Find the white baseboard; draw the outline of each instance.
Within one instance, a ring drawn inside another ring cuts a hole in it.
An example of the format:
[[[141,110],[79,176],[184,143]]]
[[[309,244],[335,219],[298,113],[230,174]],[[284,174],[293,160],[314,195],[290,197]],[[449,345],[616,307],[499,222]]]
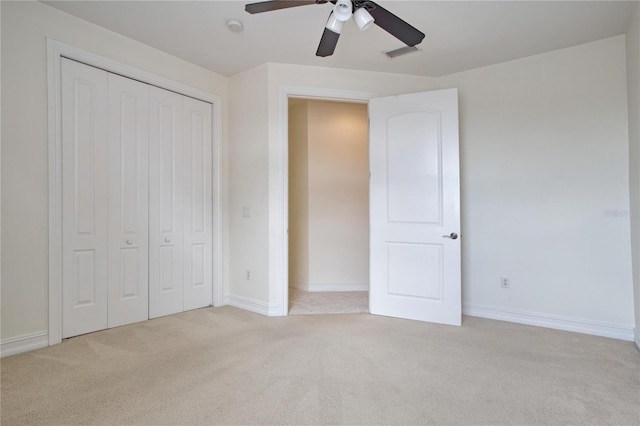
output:
[[[232,306],[267,316],[281,316],[279,304],[271,305],[265,302],[254,300],[240,296],[228,295],[224,299],[224,304]]]
[[[303,291],[309,291],[309,283],[306,281],[293,281],[290,283],[290,287]]]
[[[634,329],[635,339],[635,344],[636,348],[640,351],[640,329],[636,328]],[[640,315],[640,313],[637,313],[637,315]]]
[[[369,291],[369,282],[320,282],[292,281],[289,286],[299,290],[311,292],[335,292],[358,291]]]
[[[48,346],[48,332],[39,332],[3,340],[0,344],[0,357],[5,357],[37,349],[43,348]]]
[[[369,282],[309,282],[307,291],[312,292],[335,292],[358,291],[369,291]]]
[[[521,311],[489,306],[470,304],[463,304],[463,315],[486,318],[555,329],[594,335],[630,341],[634,341],[634,334],[633,327],[615,324],[611,324],[581,319],[531,312]]]

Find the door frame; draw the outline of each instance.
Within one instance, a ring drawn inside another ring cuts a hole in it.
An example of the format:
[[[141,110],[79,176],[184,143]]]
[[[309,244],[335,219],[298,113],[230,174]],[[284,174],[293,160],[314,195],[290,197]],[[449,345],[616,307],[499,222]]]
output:
[[[49,307],[48,344],[53,345],[61,342],[62,338],[62,203],[61,154],[62,140],[61,129],[62,125],[61,102],[61,58],[65,57],[116,74],[171,91],[212,104],[212,161],[213,169],[212,186],[213,198],[212,215],[213,232],[212,261],[212,305],[217,307],[223,305],[223,296],[222,225],[223,221],[221,203],[222,198],[221,185],[222,98],[215,94],[188,86],[171,80],[63,43],[47,37],[47,61],[48,129],[47,133],[48,145],[48,250],[49,269],[48,273]]]
[[[369,100],[380,95],[376,92],[357,91],[311,87],[296,87],[282,86],[279,92],[279,103],[280,129],[281,135],[277,149],[280,155],[276,157],[276,163],[271,170],[278,173],[277,183],[270,188],[269,200],[275,200],[273,211],[280,210],[279,214],[270,215],[269,222],[269,234],[275,236],[270,240],[269,261],[269,268],[270,272],[269,281],[269,287],[277,289],[278,297],[279,316],[287,316],[288,312],[289,276],[288,278],[289,258],[288,235],[289,219],[288,215],[289,203],[289,161],[288,148],[289,144],[288,117],[288,103],[290,97],[312,100],[337,101],[339,102],[368,104]]]

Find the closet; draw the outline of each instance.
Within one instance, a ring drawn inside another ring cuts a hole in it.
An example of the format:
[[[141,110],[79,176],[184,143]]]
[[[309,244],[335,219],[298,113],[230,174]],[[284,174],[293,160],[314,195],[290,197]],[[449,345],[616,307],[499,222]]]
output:
[[[61,63],[62,137],[62,332],[63,338],[211,305],[212,295],[212,104],[127,78],[71,60],[63,58]]]

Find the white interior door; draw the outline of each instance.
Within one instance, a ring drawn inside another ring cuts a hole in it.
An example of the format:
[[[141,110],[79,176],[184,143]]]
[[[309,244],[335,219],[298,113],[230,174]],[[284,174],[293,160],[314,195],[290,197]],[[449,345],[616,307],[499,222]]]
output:
[[[62,336],[64,338],[107,328],[107,299],[108,213],[107,209],[108,177],[107,161],[108,149],[107,141],[108,81],[107,72],[63,58],[61,62],[62,142],[62,276],[63,283]]]
[[[184,278],[183,191],[184,186],[183,153],[183,96],[157,87],[150,87],[149,192],[149,319],[184,311]]]
[[[139,82],[113,74],[109,74],[109,188],[109,267],[108,276],[109,288],[108,311],[108,326],[113,327],[148,319],[148,186],[149,86]]]
[[[373,99],[369,103],[370,125],[370,224],[371,228],[370,251],[370,312],[374,314],[457,325],[461,323],[460,223],[458,127],[457,89],[436,91]]]
[[[212,137],[212,108],[211,104],[190,98],[184,96],[183,100],[184,126],[184,196],[183,200],[184,238],[184,311],[212,305]]]

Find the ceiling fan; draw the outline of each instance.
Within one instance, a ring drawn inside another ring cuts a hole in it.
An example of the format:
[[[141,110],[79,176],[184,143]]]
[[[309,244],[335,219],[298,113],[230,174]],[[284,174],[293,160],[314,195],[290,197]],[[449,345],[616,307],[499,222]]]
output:
[[[420,44],[424,38],[425,34],[372,1],[362,0],[272,0],[245,5],[245,11],[251,14],[260,13],[305,5],[316,4],[333,3],[334,7],[329,17],[315,56],[327,57],[333,54],[339,38],[344,22],[349,20],[352,16],[360,30],[365,30],[374,23],[410,47]]]

